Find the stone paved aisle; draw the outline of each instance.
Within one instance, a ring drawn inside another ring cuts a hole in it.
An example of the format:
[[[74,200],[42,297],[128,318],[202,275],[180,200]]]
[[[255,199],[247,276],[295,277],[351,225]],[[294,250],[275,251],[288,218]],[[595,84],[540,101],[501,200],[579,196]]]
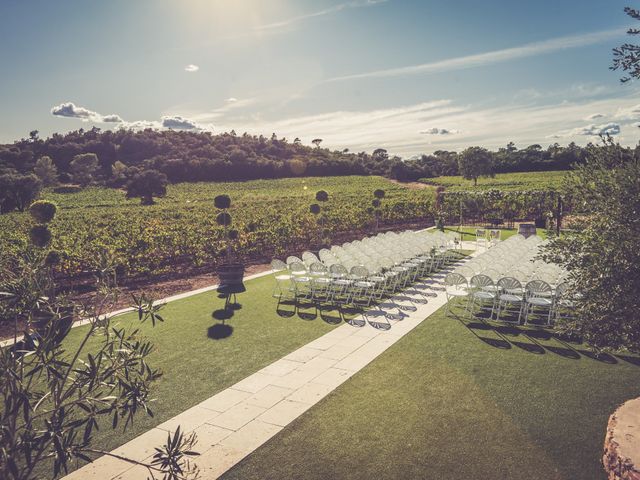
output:
[[[174,431],[179,424],[184,431],[195,431],[199,440],[195,448],[201,455],[195,458],[203,480],[216,479],[368,364],[446,303],[443,287],[438,286],[445,274],[439,273],[428,282],[412,287],[353,321],[342,325],[219,393],[154,428],[116,449],[112,452],[139,461],[146,461],[153,455],[154,447],[164,443],[168,432]],[[149,473],[145,468],[106,455],[66,476],[65,480],[116,479],[121,480],[146,479]],[[384,313],[393,313],[404,318],[397,320],[389,320]]]

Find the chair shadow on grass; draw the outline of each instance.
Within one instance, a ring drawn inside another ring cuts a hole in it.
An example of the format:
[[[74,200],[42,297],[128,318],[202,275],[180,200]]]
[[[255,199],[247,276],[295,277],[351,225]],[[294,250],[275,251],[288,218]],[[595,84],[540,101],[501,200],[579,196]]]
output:
[[[625,355],[614,355],[603,352],[597,352],[584,348],[574,348],[583,344],[577,339],[541,326],[536,327],[498,323],[485,317],[474,316],[470,318],[466,316],[453,315],[462,324],[477,338],[492,347],[507,350],[514,346],[529,353],[540,355],[549,352],[571,360],[578,360],[584,357],[611,365],[619,364],[619,359],[636,366],[640,366],[640,357]],[[554,340],[560,345],[549,345],[540,343],[539,340],[546,341]],[[493,338],[483,335],[477,332],[492,332],[499,338]]]
[[[314,301],[302,299],[297,299],[279,298],[276,307],[276,314],[282,318],[291,318],[296,317],[302,320],[309,321],[316,320],[318,317],[328,324],[337,325],[346,320],[345,313],[343,309],[329,303],[314,302]]]

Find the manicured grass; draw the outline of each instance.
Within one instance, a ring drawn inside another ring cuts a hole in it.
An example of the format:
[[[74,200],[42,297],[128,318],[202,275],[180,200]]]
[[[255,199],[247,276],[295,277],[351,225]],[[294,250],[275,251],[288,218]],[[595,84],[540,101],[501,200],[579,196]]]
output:
[[[454,318],[446,317],[443,308],[373,362],[226,474],[225,480],[280,478],[313,479],[343,478],[356,479],[538,479],[593,480],[605,478],[600,462],[607,418],[619,404],[640,394],[640,363],[639,359],[606,356],[598,360],[583,346],[562,342],[543,331],[490,327],[478,321],[464,323]]]
[[[276,312],[277,300],[271,297],[274,279],[271,275],[245,282],[247,291],[236,297],[241,306],[225,323],[226,327],[219,327],[222,323],[211,315],[224,307],[224,300],[214,291],[169,303],[161,312],[166,321],[153,327],[149,324],[141,324],[130,313],[117,318],[118,326],[140,327],[142,334],[154,343],[156,349],[149,359],[151,365],[162,369],[164,376],[153,386],[153,395],[156,400],[153,405],[154,417],[150,418],[141,413],[136,419],[134,426],[123,433],[122,429],[112,430],[108,421],[94,436],[95,445],[107,450],[114,448],[230,386],[334,328],[334,322],[339,312],[324,312],[324,318],[310,316],[304,320],[297,316],[286,317],[282,309],[281,316]],[[69,347],[79,342],[88,327],[74,328],[65,341]],[[229,335],[225,338],[215,339],[209,336],[218,337]],[[293,307],[282,307],[290,311]]]
[[[475,235],[476,229],[484,227],[463,226],[459,228],[454,226],[450,227],[445,227],[445,231],[459,232],[463,232],[463,240],[475,240]],[[516,234],[517,234],[517,229],[499,228],[501,231],[501,239],[504,240]],[[545,229],[538,228],[536,231],[537,235],[544,239],[547,237]]]
[[[494,178],[479,178],[475,187],[472,180],[466,180],[460,176],[446,176],[421,179],[420,181],[429,185],[446,187],[448,191],[469,190],[481,190],[496,189],[505,191],[510,190],[547,190],[559,188],[567,171],[547,171],[545,172],[524,172],[497,174]]]

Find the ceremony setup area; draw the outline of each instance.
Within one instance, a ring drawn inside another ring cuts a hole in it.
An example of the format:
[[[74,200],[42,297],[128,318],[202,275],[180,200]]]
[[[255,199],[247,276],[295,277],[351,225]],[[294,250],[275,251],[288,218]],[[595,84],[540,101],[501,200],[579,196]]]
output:
[[[187,432],[197,433],[197,464],[203,478],[305,478],[300,465],[313,464],[315,471],[342,476],[361,463],[370,438],[386,442],[371,468],[385,467],[392,476],[414,475],[432,461],[435,438],[424,437],[441,415],[457,427],[457,442],[439,450],[453,459],[459,448],[472,449],[474,421],[484,426],[487,435],[501,436],[482,453],[471,453],[476,471],[508,475],[522,470],[531,478],[564,478],[562,471],[598,472],[599,464],[591,459],[601,447],[598,433],[607,411],[634,388],[626,381],[637,377],[640,360],[633,357],[592,355],[577,339],[562,338],[549,329],[560,315],[571,315],[569,299],[563,296],[566,272],[537,258],[544,241],[538,236],[515,235],[482,243],[462,240],[458,233],[431,230],[388,232],[271,262],[272,270],[245,279],[245,290],[231,302],[220,293],[213,316],[219,322],[208,330],[227,332],[205,339],[217,346],[213,350],[183,324],[178,337],[155,336],[161,350],[175,341],[190,347],[172,354],[174,360],[163,367],[174,402],[158,404],[157,419],[113,452],[142,462],[151,458],[153,444],[180,426]],[[70,474],[66,479],[142,479],[146,468],[106,455]],[[210,288],[169,299],[168,312],[198,322],[218,288]],[[531,453],[526,462],[496,464],[495,456],[522,447]],[[399,461],[400,436],[417,436],[422,440],[409,455],[410,463]],[[600,385],[607,376],[606,395],[586,396],[596,378]],[[363,452],[335,452],[329,445],[344,440]],[[200,388],[186,390],[179,373],[200,378]],[[452,377],[442,360],[467,373]],[[197,373],[196,364],[212,364],[213,370]],[[563,446],[563,455],[538,443]],[[438,478],[449,478],[445,459]],[[355,479],[376,475],[366,467]],[[477,403],[473,414],[463,413],[471,401]],[[519,372],[514,391],[514,378],[497,373]],[[468,400],[450,402],[464,392]],[[225,374],[229,360],[233,360],[234,369]],[[468,375],[480,384],[470,386]],[[517,425],[504,423],[509,415]],[[188,357],[190,368],[180,364]],[[550,385],[559,382],[560,392]],[[494,397],[500,406],[490,406]]]

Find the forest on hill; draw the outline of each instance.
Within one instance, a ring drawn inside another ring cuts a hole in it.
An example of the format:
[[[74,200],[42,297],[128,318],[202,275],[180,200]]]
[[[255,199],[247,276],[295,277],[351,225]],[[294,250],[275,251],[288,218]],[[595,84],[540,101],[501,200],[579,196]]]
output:
[[[121,187],[133,173],[143,170],[153,170],[163,173],[170,183],[201,181],[227,181],[307,176],[380,175],[404,181],[459,174],[458,152],[440,151],[407,160],[391,155],[381,147],[370,153],[322,148],[322,138],[313,140],[314,147],[303,145],[298,138],[291,141],[285,138],[258,136],[233,132],[214,135],[209,132],[195,132],[149,129],[141,131],[126,130],[102,131],[95,127],[89,130],[81,129],[64,134],[56,133],[45,139],[40,138],[37,131],[32,131],[28,137],[7,145],[0,145],[0,175],[23,175],[42,172],[48,177],[44,183],[84,183]],[[511,142],[504,147],[488,153],[491,157],[493,173],[554,170],[563,170],[583,161],[586,149],[572,143],[565,147],[555,144],[545,149],[538,144],[519,149]],[[74,159],[87,154],[93,155],[74,165]],[[46,165],[37,165],[44,156]]]

